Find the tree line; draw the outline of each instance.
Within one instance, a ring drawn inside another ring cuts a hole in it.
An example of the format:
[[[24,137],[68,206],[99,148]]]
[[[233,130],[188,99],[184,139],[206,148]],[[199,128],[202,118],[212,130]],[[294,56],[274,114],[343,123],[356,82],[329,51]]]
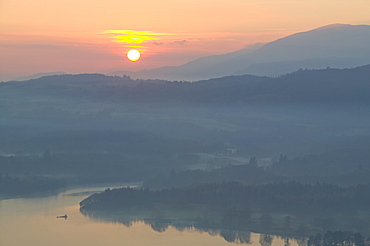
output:
[[[28,195],[34,193],[42,193],[55,191],[66,187],[66,183],[64,181],[56,179],[38,176],[31,175],[21,176],[11,176],[8,174],[4,175],[0,172],[0,194],[3,194],[7,196],[22,195]]]
[[[197,186],[157,190],[125,188],[109,190],[95,194],[87,198],[80,203],[82,209],[93,210],[118,210],[132,207],[147,208],[155,204],[166,204],[175,207],[190,204],[196,204],[209,206],[226,208],[232,206],[240,207],[259,208],[270,211],[283,211],[295,214],[303,214],[319,212],[338,212],[359,209],[367,209],[370,199],[370,185],[360,185],[352,187],[341,187],[337,185],[327,184],[302,184],[298,182],[292,181],[288,182],[273,183],[260,185],[245,185],[235,182],[218,183],[197,185]]]

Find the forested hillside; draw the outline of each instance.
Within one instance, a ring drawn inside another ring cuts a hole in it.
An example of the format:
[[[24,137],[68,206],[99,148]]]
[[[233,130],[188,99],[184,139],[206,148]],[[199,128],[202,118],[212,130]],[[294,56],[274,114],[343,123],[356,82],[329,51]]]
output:
[[[49,76],[27,81],[0,83],[0,155],[0,173],[12,175],[60,175],[72,182],[89,182],[124,181],[128,179],[135,181],[144,181],[148,187],[179,186],[208,182],[237,181],[249,184],[255,184],[279,181],[300,180],[306,183],[331,182],[343,185],[356,185],[366,181],[369,170],[370,117],[368,113],[370,89],[370,65],[351,69],[302,70],[276,78],[262,77],[248,75],[227,77],[195,82],[151,80],[134,80],[127,76],[107,76],[96,74],[62,75]],[[247,163],[254,157],[257,165],[252,167]],[[279,157],[288,155],[286,159]]]
[[[248,75],[227,77],[196,82],[173,82],[157,80],[134,80],[129,77],[106,76],[97,74],[75,75],[59,75],[43,77],[38,79],[22,82],[7,82],[0,85],[1,93],[7,93],[6,99],[13,93],[25,96],[47,96],[66,97],[113,102],[161,102],[186,103],[265,103],[369,103],[370,81],[370,65],[361,67],[350,69],[302,70],[276,78],[260,77]]]

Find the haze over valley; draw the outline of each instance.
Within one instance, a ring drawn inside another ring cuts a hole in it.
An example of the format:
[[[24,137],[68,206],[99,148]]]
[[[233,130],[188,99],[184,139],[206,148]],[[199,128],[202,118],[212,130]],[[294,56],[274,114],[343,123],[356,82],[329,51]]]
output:
[[[246,75],[226,77],[192,83],[155,80],[134,80],[127,76],[120,77],[95,74],[67,75],[55,75],[22,82],[1,83],[1,131],[2,173],[13,175],[65,175],[67,182],[124,181],[143,181],[154,178],[158,175],[169,175],[170,171],[180,172],[190,169],[212,170],[230,165],[247,165],[253,157],[271,178],[261,178],[260,183],[290,180],[306,180],[310,183],[323,182],[327,179],[334,180],[346,174],[349,180],[339,180],[335,183],[356,184],[366,182],[365,178],[357,177],[355,173],[361,166],[362,176],[368,164],[369,124],[368,110],[370,88],[367,82],[370,74],[370,65],[349,69],[303,70],[275,78]],[[285,172],[268,168],[279,162],[280,156],[286,156],[292,166]],[[318,163],[331,168],[326,172],[322,165],[319,170],[311,168]],[[230,176],[216,179],[222,181],[235,180]],[[345,158],[337,158],[338,153],[345,154]],[[310,178],[301,179],[305,175],[313,176]],[[195,182],[207,181],[205,177]],[[298,169],[299,163],[307,163]],[[193,183],[189,179],[186,184]],[[246,178],[243,182],[250,183]]]
[[[229,246],[233,245],[264,246],[370,246],[370,2],[366,0],[339,1],[335,0],[230,0],[226,1],[162,0],[91,0],[87,1],[65,0],[0,0],[0,246],[119,246],[123,245],[138,246]]]

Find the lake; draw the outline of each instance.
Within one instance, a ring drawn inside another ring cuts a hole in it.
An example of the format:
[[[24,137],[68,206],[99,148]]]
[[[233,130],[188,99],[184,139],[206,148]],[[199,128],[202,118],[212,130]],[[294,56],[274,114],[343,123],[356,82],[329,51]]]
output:
[[[235,234],[231,234],[227,232],[220,233],[216,231],[200,231],[192,227],[180,230],[170,225],[163,232],[155,231],[150,224],[139,221],[126,225],[122,223],[93,219],[80,213],[79,208],[79,202],[94,192],[103,191],[106,187],[92,187],[88,188],[77,188],[68,190],[57,195],[44,197],[20,198],[0,200],[0,246],[71,246],[75,245],[82,246],[99,246],[106,245],[113,246],[120,245],[141,246],[145,245],[156,246],[172,245],[181,246],[206,245],[213,246],[232,245],[237,243],[246,245],[257,246],[281,246],[286,245],[297,246],[297,242],[291,239],[289,242],[279,237],[272,236],[255,233],[240,232],[235,240]],[[66,214],[69,215],[67,219],[57,218],[55,217]]]

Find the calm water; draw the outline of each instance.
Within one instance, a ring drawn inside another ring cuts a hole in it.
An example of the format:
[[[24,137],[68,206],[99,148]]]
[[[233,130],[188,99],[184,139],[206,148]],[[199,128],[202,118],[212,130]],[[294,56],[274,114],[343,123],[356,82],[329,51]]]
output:
[[[107,222],[95,220],[81,214],[79,210],[79,202],[83,199],[88,196],[88,192],[104,190],[105,188],[85,188],[69,190],[56,196],[32,198],[23,198],[0,200],[0,246],[72,246],[76,245],[81,246],[114,246],[118,245],[141,246],[146,245],[150,246],[169,245],[183,246],[203,245],[208,246],[235,245],[235,242],[228,242],[218,233],[201,232],[193,228],[183,230],[179,230],[170,226],[163,232],[159,232],[154,230],[148,225],[143,222],[135,222],[129,226],[119,223]],[[249,244],[242,245],[261,246],[267,246],[271,244],[261,240],[265,235],[251,233]],[[273,237],[272,246],[284,246],[284,239]],[[57,219],[55,216],[68,214],[68,219]],[[294,246],[298,244],[292,240],[288,244]]]

